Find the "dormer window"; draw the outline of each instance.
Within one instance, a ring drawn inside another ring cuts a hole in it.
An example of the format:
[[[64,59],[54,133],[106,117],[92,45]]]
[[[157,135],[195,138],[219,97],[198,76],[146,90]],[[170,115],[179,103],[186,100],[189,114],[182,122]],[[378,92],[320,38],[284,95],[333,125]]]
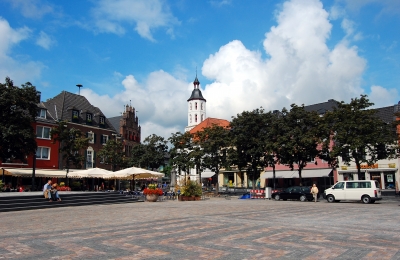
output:
[[[72,119],[74,120],[78,120],[79,116],[79,111],[76,110],[72,110]]]
[[[88,123],[92,123],[92,114],[88,113],[86,115],[86,122]]]
[[[99,123],[100,125],[104,125],[105,123],[105,117],[104,116],[100,116],[99,119]]]
[[[44,118],[45,120],[46,116],[46,109],[39,109],[37,117],[42,118]]]

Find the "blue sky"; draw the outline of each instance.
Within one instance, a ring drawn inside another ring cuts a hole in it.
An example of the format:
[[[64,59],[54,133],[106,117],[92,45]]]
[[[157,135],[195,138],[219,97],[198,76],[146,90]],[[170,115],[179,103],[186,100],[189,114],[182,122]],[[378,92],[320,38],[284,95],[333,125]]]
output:
[[[178,0],[172,1],[144,0],[51,1],[40,0],[1,0],[0,8],[0,78],[10,77],[17,85],[29,81],[42,93],[42,99],[52,98],[63,90],[78,93],[77,84],[82,84],[81,94],[110,117],[120,115],[124,105],[131,103],[139,112],[143,138],[153,133],[167,137],[173,132],[182,131],[187,124],[187,101],[193,87],[192,83],[197,71],[204,97],[207,99],[207,116],[228,119],[245,110],[251,110],[262,106],[268,110],[286,108],[292,103],[309,105],[333,99],[347,101],[362,94],[367,94],[377,107],[393,105],[400,101],[400,33],[400,1],[384,0],[344,0],[330,1],[306,0],[272,1],[215,0],[205,1]]]

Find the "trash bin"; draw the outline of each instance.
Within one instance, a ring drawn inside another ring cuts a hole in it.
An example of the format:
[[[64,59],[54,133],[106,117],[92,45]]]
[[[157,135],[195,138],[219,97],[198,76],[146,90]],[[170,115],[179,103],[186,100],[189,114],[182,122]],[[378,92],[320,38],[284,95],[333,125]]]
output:
[[[265,199],[271,199],[272,189],[271,187],[266,187],[265,190]]]

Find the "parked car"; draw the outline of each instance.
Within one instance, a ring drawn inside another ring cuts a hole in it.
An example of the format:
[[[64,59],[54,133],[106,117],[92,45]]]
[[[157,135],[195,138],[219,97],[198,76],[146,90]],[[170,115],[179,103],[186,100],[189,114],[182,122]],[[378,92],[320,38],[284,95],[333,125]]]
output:
[[[378,200],[382,200],[382,197],[379,183],[375,180],[360,180],[356,181],[344,181],[338,182],[330,188],[324,191],[326,200],[331,203],[334,202],[339,202],[342,200],[361,200],[364,204],[373,203]]]
[[[307,201],[305,200],[311,201],[313,200],[313,196],[310,192],[311,188],[310,186],[294,186],[285,189],[281,191],[275,192],[270,196],[276,200],[281,200],[279,199],[286,200],[294,200]]]

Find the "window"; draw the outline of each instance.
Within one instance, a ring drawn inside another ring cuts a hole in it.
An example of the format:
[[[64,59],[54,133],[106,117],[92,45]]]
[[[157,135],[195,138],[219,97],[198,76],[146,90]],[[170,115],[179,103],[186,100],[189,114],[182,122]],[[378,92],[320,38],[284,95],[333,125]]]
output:
[[[89,132],[88,131],[87,136],[90,140],[89,139],[89,143],[94,143],[94,133],[93,132]]]
[[[50,139],[50,132],[51,128],[42,126],[37,126],[36,129],[36,137],[42,139]]]
[[[339,182],[335,184],[334,187],[336,189],[343,189],[344,187],[344,182]]]
[[[89,123],[93,122],[92,121],[92,114],[88,113],[86,115],[86,121]]]
[[[203,103],[201,103],[201,110],[203,110]]]
[[[204,115],[201,115],[201,121],[205,120],[204,119]]]
[[[44,147],[38,147],[36,151],[36,158],[39,159],[45,160],[49,160],[50,148]]]
[[[102,135],[102,143],[104,146],[107,142],[109,138],[109,136],[107,135]]]
[[[94,153],[93,148],[89,147],[87,150],[86,164],[86,168],[89,169],[89,168],[93,168],[93,161],[94,155],[93,157]]]
[[[346,185],[346,189],[360,188],[359,187],[358,182],[347,182]]]
[[[197,110],[197,102],[195,102],[195,110]]]
[[[72,119],[73,119],[77,120],[79,117],[79,111],[75,110],[72,110]]]
[[[192,123],[192,115],[190,115],[190,123]]]
[[[192,103],[189,103],[190,109],[191,111],[192,109]]]
[[[39,109],[37,117],[38,116],[40,118],[46,118],[46,109]]]
[[[100,125],[104,125],[105,123],[105,117],[101,116],[99,118],[99,123]]]
[[[195,116],[195,122],[197,122],[197,113]]]
[[[362,188],[371,188],[371,182],[359,182],[359,187]]]

